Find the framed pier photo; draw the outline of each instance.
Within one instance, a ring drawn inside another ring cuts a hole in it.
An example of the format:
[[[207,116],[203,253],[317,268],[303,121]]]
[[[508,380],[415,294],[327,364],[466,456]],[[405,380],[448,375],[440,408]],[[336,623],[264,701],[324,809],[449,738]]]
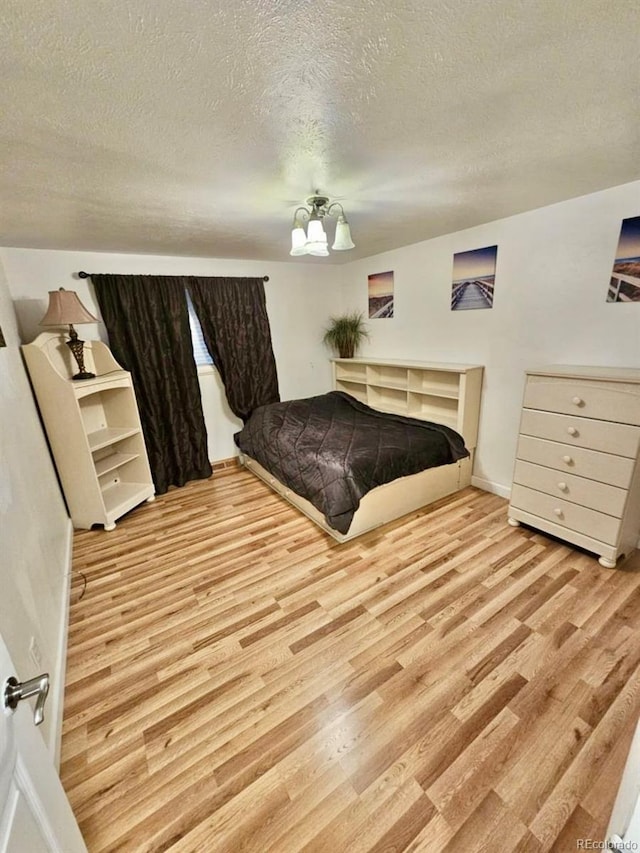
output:
[[[606,301],[611,302],[640,302],[640,216],[623,219]]]
[[[451,301],[451,310],[467,310],[493,308],[493,303],[497,253],[497,245],[487,247],[454,254],[453,267]]]

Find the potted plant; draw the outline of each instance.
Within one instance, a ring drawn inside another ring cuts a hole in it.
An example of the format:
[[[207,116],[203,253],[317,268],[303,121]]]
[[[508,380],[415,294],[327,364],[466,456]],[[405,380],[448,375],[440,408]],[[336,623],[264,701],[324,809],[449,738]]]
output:
[[[341,358],[353,358],[363,340],[369,338],[369,332],[364,323],[364,318],[362,312],[354,312],[337,317],[331,317],[329,325],[324,334],[323,342],[336,350]]]

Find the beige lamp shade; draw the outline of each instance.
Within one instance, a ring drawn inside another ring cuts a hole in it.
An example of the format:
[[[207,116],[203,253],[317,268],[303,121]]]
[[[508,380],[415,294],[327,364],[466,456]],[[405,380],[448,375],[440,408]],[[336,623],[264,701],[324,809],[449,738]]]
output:
[[[58,290],[49,292],[49,305],[46,313],[39,325],[44,326],[57,326],[92,323],[97,322],[97,318],[92,315],[83,305],[74,291],[68,291],[62,288]]]

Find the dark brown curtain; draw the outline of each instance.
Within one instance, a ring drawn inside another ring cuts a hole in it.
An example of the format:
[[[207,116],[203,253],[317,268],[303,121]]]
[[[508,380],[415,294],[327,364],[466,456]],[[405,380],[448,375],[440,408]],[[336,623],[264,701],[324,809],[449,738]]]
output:
[[[156,492],[165,493],[170,485],[181,486],[190,480],[210,477],[211,470],[207,449],[207,438],[196,366],[193,354],[185,292],[185,281],[182,277],[111,275],[91,275],[97,299],[108,334],[111,349],[115,357],[124,368],[131,372]]]
[[[267,313],[263,280],[254,278],[210,278],[190,277],[185,279],[194,307],[202,328],[203,338],[223,381],[228,402],[233,412],[245,422],[257,406],[280,401],[276,368]]]

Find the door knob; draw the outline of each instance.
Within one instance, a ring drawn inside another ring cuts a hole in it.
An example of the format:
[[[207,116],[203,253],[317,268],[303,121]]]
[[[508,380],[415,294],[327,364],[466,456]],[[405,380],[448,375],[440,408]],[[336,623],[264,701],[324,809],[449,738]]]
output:
[[[32,696],[37,696],[34,714],[34,721],[35,725],[41,724],[44,719],[44,706],[49,690],[50,683],[48,672],[24,682],[18,682],[14,676],[7,679],[4,692],[4,706],[13,710],[15,710],[19,702]]]

